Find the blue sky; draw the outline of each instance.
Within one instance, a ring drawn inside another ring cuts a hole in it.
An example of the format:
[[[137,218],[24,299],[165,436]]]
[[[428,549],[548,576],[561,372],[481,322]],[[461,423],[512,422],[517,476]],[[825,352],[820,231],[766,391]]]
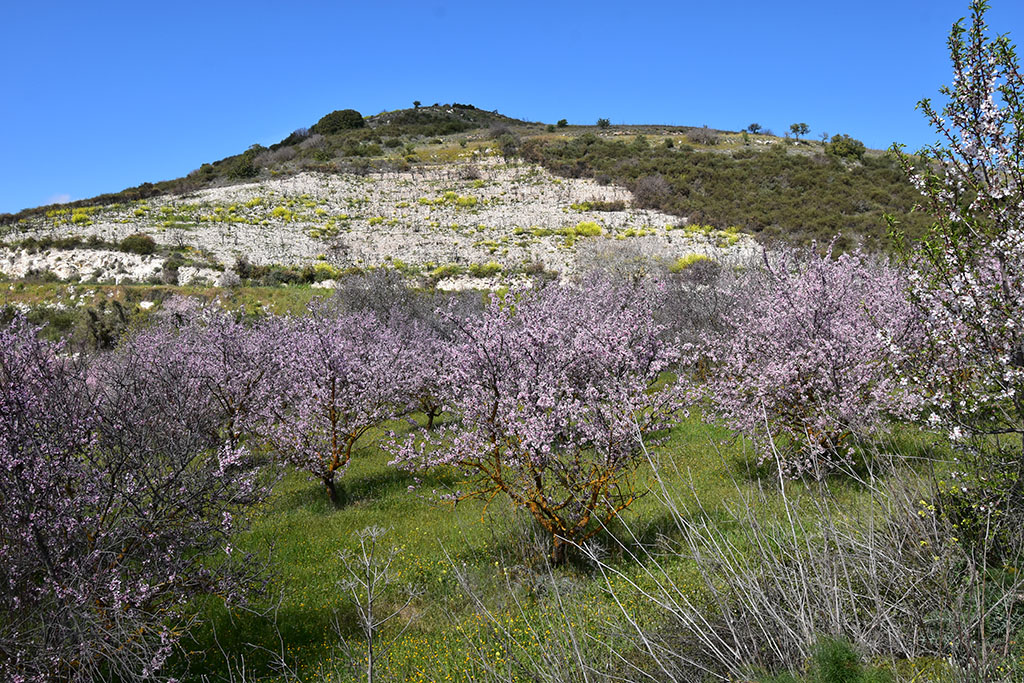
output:
[[[206,162],[240,152],[253,143],[270,145],[332,110],[352,107],[365,114],[411,106],[412,101],[467,103],[529,120],[593,124],[601,116],[615,123],[659,123],[739,129],[754,121],[781,134],[794,122],[808,122],[812,136],[845,132],[879,149],[898,141],[916,149],[934,138],[914,104],[952,79],[945,42],[951,23],[968,12],[968,0],[897,0],[753,2],[738,0],[612,3],[406,1],[336,2],[63,2],[8,0],[0,10],[4,36],[0,45],[0,214],[55,201],[81,198],[185,174]],[[992,30],[1024,41],[1024,2],[995,0],[987,18]]]

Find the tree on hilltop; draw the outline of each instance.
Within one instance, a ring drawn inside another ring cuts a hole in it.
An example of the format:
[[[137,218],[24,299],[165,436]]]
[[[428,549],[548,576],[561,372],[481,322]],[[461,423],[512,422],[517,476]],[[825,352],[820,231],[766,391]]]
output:
[[[326,135],[337,133],[346,130],[361,128],[365,126],[365,121],[360,113],[353,109],[344,109],[331,112],[323,117],[311,128],[311,132]]]

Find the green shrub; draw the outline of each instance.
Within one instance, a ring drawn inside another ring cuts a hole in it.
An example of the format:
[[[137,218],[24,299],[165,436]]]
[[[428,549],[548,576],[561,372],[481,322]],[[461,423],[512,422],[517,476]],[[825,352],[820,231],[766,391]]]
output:
[[[260,284],[267,286],[272,286],[296,284],[312,281],[313,273],[312,267],[310,267],[309,279],[305,279],[304,274],[297,271],[293,268],[289,268],[276,265],[273,265],[268,267],[260,279]]]
[[[573,233],[577,236],[597,236],[601,235],[603,231],[600,225],[591,221],[582,221],[572,228]]]
[[[383,151],[379,144],[371,143],[363,143],[361,144],[350,144],[343,147],[341,152],[342,156],[353,157],[374,157],[383,155]]]
[[[586,201],[572,204],[570,208],[578,211],[611,212],[624,211],[626,207],[626,203],[622,200],[606,201]]]
[[[599,118],[596,123],[597,127],[605,129],[610,127],[610,120],[606,118]]]
[[[437,280],[456,277],[462,274],[464,270],[463,267],[456,264],[447,264],[440,266],[429,273],[430,277]]]
[[[226,163],[224,169],[227,176],[231,178],[240,179],[251,178],[259,175],[259,169],[255,162],[254,155],[247,152],[232,159]]]
[[[696,253],[692,253],[678,259],[669,266],[669,271],[674,274],[682,273],[700,263],[714,263],[713,259],[710,258],[705,255]]]
[[[523,272],[528,275],[542,275],[547,272],[544,263],[541,261],[533,261],[526,264],[523,268]]]
[[[834,135],[829,143],[826,143],[825,147],[826,153],[839,158],[845,158],[863,160],[866,151],[866,147],[862,142],[847,135]]]
[[[493,261],[484,264],[474,263],[470,265],[468,271],[471,276],[480,278],[489,277],[499,274],[502,269],[501,265]]]
[[[147,255],[155,253],[157,249],[156,241],[150,236],[142,233],[137,233],[124,238],[118,245],[121,251],[143,255]]]
[[[312,280],[315,282],[321,282],[325,280],[336,280],[342,277],[342,271],[327,263],[323,262],[318,262],[312,265],[313,275]]]
[[[273,218],[280,219],[286,222],[291,222],[296,218],[296,214],[285,206],[277,206],[269,213]]]
[[[876,667],[865,666],[862,662],[861,657],[847,641],[835,638],[824,638],[819,640],[810,659],[806,677],[798,678],[790,674],[784,674],[767,679],[764,683],[799,683],[804,680],[808,683],[892,683],[892,677],[888,672]]]
[[[556,125],[558,126],[556,127],[563,128],[568,126],[568,124],[567,119],[562,118],[558,121]]]
[[[244,280],[257,279],[264,277],[270,269],[266,266],[260,266],[253,264],[243,256],[237,259],[233,270]]]
[[[353,109],[343,109],[334,111],[324,116],[311,128],[311,132],[323,135],[328,135],[338,133],[343,131],[361,128],[365,127],[365,121],[360,113]]]
[[[827,242],[840,231],[849,245],[859,242],[870,248],[892,248],[882,229],[887,214],[897,219],[911,240],[925,233],[931,220],[925,212],[913,211],[920,198],[915,188],[908,182],[894,160],[886,156],[866,154],[862,163],[841,165],[826,163],[810,154],[786,154],[786,145],[772,144],[768,150],[754,146],[720,151],[677,144],[673,150],[657,144],[638,151],[620,139],[605,139],[589,134],[566,139],[536,137],[524,140],[519,154],[526,160],[540,164],[557,175],[576,178],[591,177],[601,184],[615,183],[633,190],[637,206],[657,209],[697,223],[724,226],[734,225],[767,241],[783,240],[789,243]]]
[[[173,252],[170,257],[165,260],[160,275],[160,280],[163,284],[172,285],[177,285],[179,282],[179,268],[185,264],[183,256],[178,252]]]
[[[37,283],[47,283],[58,282],[62,279],[57,274],[48,268],[38,269],[33,268],[27,271],[24,277],[25,280]]]
[[[81,226],[87,226],[92,224],[93,222],[90,217],[90,213],[83,209],[75,209],[72,214],[71,221],[73,224]]]
[[[422,197],[417,200],[419,204],[426,206],[454,206],[460,208],[475,208],[478,202],[477,197],[470,195],[460,195],[452,191],[447,191],[440,197],[433,199],[426,197]]]

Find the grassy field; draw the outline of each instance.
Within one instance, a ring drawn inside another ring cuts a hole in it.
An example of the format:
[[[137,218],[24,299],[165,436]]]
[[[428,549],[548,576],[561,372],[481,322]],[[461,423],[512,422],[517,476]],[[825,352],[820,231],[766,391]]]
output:
[[[274,315],[297,315],[305,312],[309,303],[315,299],[329,296],[333,291],[306,286],[222,288],[139,284],[75,284],[51,282],[0,282],[0,320],[10,319],[15,310],[23,310],[32,324],[43,325],[42,335],[49,339],[66,338],[73,348],[88,350],[109,348],[123,332],[148,322],[153,307],[175,296],[186,296],[206,302],[220,301],[224,308],[251,316]]]
[[[653,550],[664,535],[673,533],[667,513],[652,494],[641,498],[624,516],[634,538],[625,551],[606,536],[597,541],[604,546],[605,560],[622,575],[610,581],[621,603],[613,597],[601,573],[577,556],[551,573],[543,559],[546,548],[529,519],[498,499],[487,509],[480,503],[462,503],[454,508],[434,495],[458,483],[456,472],[428,472],[413,493],[414,476],[388,466],[388,455],[368,439],[343,479],[344,504],[332,507],[321,484],[293,471],[282,478],[271,501],[255,514],[250,531],[237,542],[241,550],[263,555],[272,547],[272,580],[262,608],[276,607],[268,615],[226,610],[220,601],[210,601],[203,610],[204,625],[186,646],[190,653],[177,664],[188,669],[187,680],[227,675],[228,664],[271,680],[286,680],[272,666],[282,654],[293,675],[300,681],[361,680],[348,668],[352,660],[361,669],[365,648],[352,600],[337,584],[346,576],[338,552],[356,547],[356,532],[373,525],[389,530],[382,542],[397,553],[393,570],[396,586],[380,607],[384,615],[404,602],[403,586],[423,591],[382,633],[382,641],[394,638],[407,620],[410,628],[396,640],[382,670],[389,681],[480,680],[485,662],[515,680],[531,680],[528,672],[573,628],[597,638],[583,646],[596,657],[609,656],[609,646],[641,663],[645,654],[629,651],[629,634],[620,630],[623,609],[640,622],[656,629],[662,617],[627,584],[647,585],[649,564],[628,558],[641,544]],[[705,515],[715,523],[729,524],[726,510],[758,486],[758,472],[743,441],[732,441],[727,432],[691,417],[678,426],[656,452],[667,486],[689,515]],[[678,556],[661,555],[658,564],[699,603],[705,589],[694,563]],[[863,498],[856,485],[840,483],[836,490],[846,506],[855,507]],[[638,472],[638,489],[654,485],[649,467]],[[809,490],[802,484],[788,483],[786,488],[798,498]],[[768,520],[779,510],[767,509],[760,512]],[[621,526],[614,530],[621,539],[629,536]],[[345,654],[343,639],[351,646],[353,655]],[[404,423],[391,426],[401,432],[409,427]]]

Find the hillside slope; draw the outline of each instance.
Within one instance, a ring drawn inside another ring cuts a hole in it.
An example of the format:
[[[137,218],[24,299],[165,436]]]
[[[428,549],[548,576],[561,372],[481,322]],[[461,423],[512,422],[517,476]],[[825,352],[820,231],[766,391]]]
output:
[[[311,172],[200,190],[191,193],[96,207],[52,210],[43,216],[24,219],[6,232],[0,270],[15,278],[49,270],[61,279],[142,280],[161,278],[174,258],[190,279],[216,280],[219,272],[229,268],[244,274],[252,266],[318,266],[323,279],[349,268],[391,266],[446,286],[473,286],[478,279],[546,271],[568,274],[578,271],[601,249],[633,250],[669,262],[694,253],[728,261],[746,258],[755,247],[749,237],[699,226],[681,226],[676,216],[634,207],[632,195],[625,189],[585,179],[560,179],[534,164],[508,164],[485,151],[471,149],[459,160],[402,171],[361,174]],[[114,246],[139,233],[155,241],[154,254],[130,255],[144,260],[130,264],[114,259]],[[79,263],[91,246],[96,259]]]
[[[254,145],[243,153],[201,166],[188,176],[63,205],[33,209],[0,218],[0,272],[8,277],[105,281],[217,281],[227,268],[271,284],[330,279],[345,269],[392,265],[431,284],[464,276],[548,272],[571,273],[601,248],[631,249],[669,262],[695,252],[730,259],[721,247],[752,251],[751,236],[762,242],[824,243],[841,234],[837,248],[887,249],[885,215],[893,215],[912,236],[923,231],[928,219],[912,211],[918,195],[886,154],[827,143],[697,128],[658,126],[557,126],[526,122],[463,104],[436,105],[363,117],[353,110],[337,110],[269,147]],[[152,249],[120,243],[132,234],[154,241]]]

